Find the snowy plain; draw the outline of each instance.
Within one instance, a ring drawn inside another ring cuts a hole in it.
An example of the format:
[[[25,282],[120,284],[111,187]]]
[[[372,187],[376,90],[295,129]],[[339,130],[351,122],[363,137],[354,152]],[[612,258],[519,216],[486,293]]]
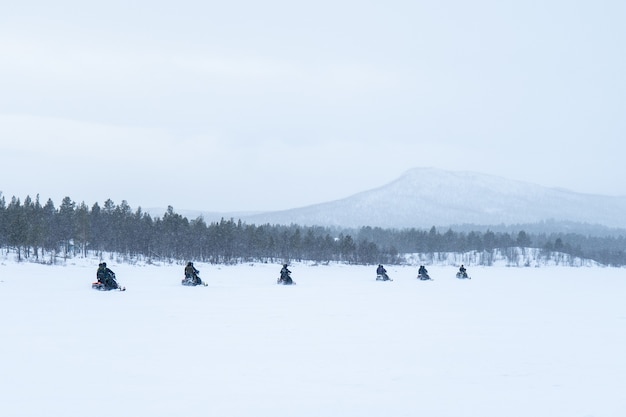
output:
[[[471,280],[456,280],[454,266],[428,266],[434,281],[417,281],[415,267],[387,267],[393,282],[375,282],[375,266],[291,264],[295,286],[277,286],[279,264],[246,264],[228,267],[196,263],[208,287],[181,287],[183,265],[128,265],[106,260],[127,292],[100,292],[92,290],[98,259],[71,260],[61,267],[0,260],[0,415],[8,417],[266,416],[271,417],[369,416],[488,417],[626,417],[626,270],[596,267],[470,267]]]

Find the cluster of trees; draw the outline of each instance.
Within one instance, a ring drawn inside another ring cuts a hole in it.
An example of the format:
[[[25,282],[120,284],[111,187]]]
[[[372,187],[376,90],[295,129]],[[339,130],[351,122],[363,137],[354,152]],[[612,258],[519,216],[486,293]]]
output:
[[[400,253],[418,253],[429,254],[446,252],[461,253],[471,251],[485,252],[481,259],[482,264],[490,265],[494,252],[499,250],[513,264],[517,255],[511,248],[534,248],[539,249],[538,254],[545,260],[560,258],[563,253],[573,257],[589,259],[608,266],[626,266],[626,235],[620,234],[613,236],[592,236],[575,233],[528,233],[523,230],[516,232],[496,232],[488,230],[484,231],[456,232],[450,229],[441,234],[434,226],[430,230],[410,229],[398,230],[364,227],[357,231],[358,240],[364,239],[376,242],[384,242],[387,247],[393,248]]]
[[[191,260],[218,263],[228,263],[248,261],[301,260],[377,263],[381,255],[387,261],[376,245],[370,242],[355,242],[351,236],[340,233],[336,236],[329,230],[322,228],[304,228],[293,226],[250,225],[231,219],[208,224],[201,218],[190,220],[174,212],[170,206],[161,218],[154,218],[140,208],[133,211],[126,201],[118,205],[108,198],[101,207],[97,202],[90,207],[83,203],[77,204],[66,196],[57,209],[50,199],[42,206],[38,196],[34,200],[27,196],[23,203],[14,196],[7,205],[5,198],[0,195],[0,248],[16,250],[19,259],[33,257],[37,259],[54,261],[57,257],[65,257],[112,252],[131,258],[140,256],[148,259]]]
[[[111,252],[127,258],[142,257],[149,260],[190,260],[217,263],[227,263],[261,261],[306,260],[321,262],[335,261],[360,264],[393,263],[402,262],[401,254],[480,251],[486,253],[513,247],[540,247],[546,254],[561,253],[592,259],[604,264],[619,266],[626,264],[625,242],[623,236],[594,238],[577,235],[536,234],[497,232],[455,232],[449,229],[442,234],[434,227],[429,230],[410,229],[396,230],[366,227],[357,230],[316,227],[269,225],[252,225],[229,219],[207,224],[203,218],[188,220],[169,207],[162,217],[154,218],[140,208],[134,210],[124,201],[118,205],[108,198],[101,207],[97,202],[90,207],[83,203],[78,204],[66,196],[57,209],[49,198],[44,205],[37,198],[26,197],[23,202],[14,197],[8,203],[0,194],[0,248],[16,250],[19,259],[33,257],[38,260],[54,262],[57,257],[70,257]],[[489,264],[489,256],[483,258]]]

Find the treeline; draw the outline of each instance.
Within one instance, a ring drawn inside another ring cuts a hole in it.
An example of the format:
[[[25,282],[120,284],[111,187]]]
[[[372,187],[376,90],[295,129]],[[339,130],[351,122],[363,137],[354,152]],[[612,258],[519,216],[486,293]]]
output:
[[[356,242],[351,236],[340,233],[336,235],[327,228],[268,225],[250,225],[230,219],[208,224],[201,218],[190,220],[176,213],[170,205],[162,217],[154,218],[140,208],[133,211],[126,201],[116,205],[110,198],[101,207],[97,202],[90,207],[83,203],[78,204],[66,196],[57,209],[50,199],[42,205],[38,196],[33,200],[29,196],[22,202],[14,196],[7,205],[5,198],[0,195],[0,248],[16,250],[19,259],[33,257],[38,260],[54,262],[57,257],[64,258],[109,252],[130,258],[139,257],[158,260],[191,260],[223,264],[253,261],[309,260],[323,262],[334,261],[363,264],[381,262],[394,262],[372,242]]]
[[[394,253],[422,253],[426,254],[439,253],[462,253],[471,251],[484,252],[480,259],[482,264],[489,265],[496,251],[510,255],[510,264],[516,263],[515,254],[510,248],[535,248],[540,249],[539,255],[545,260],[560,258],[562,254],[580,258],[589,259],[608,266],[626,266],[626,236],[619,234],[615,236],[590,236],[574,233],[540,233],[530,234],[523,230],[515,232],[472,231],[468,232],[458,232],[448,229],[442,233],[433,227],[429,230],[415,229],[393,230],[378,228],[365,227],[356,231],[358,238],[378,242],[385,242],[386,247],[392,248]]]
[[[114,253],[129,259],[140,257],[145,259],[182,261],[189,260],[225,264],[240,262],[267,262],[293,260],[306,260],[320,262],[333,261],[360,264],[391,264],[403,262],[402,254],[479,251],[486,255],[480,257],[482,263],[490,264],[490,253],[514,247],[530,247],[541,248],[545,257],[560,253],[591,259],[606,265],[621,266],[626,264],[626,243],[623,236],[601,238],[562,234],[529,234],[523,231],[514,233],[498,232],[455,232],[450,229],[442,233],[433,227],[429,230],[412,229],[396,230],[366,227],[357,230],[316,227],[247,224],[229,218],[207,224],[202,217],[190,220],[176,213],[170,205],[162,217],[154,217],[138,208],[134,211],[126,201],[116,204],[108,198],[101,207],[97,202],[90,207],[83,202],[79,204],[66,197],[57,208],[50,199],[42,205],[38,196],[33,200],[28,196],[22,201],[14,196],[9,203],[0,193],[0,247],[6,251],[15,250],[19,259],[29,258],[52,263],[59,257],[63,258]]]

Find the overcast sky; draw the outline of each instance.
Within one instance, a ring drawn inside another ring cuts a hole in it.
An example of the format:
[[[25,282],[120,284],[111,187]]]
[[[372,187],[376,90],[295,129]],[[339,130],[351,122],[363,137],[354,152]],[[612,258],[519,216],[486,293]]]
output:
[[[374,1],[126,1],[24,1],[3,2],[0,20],[0,190],[6,196],[52,198],[57,207],[65,195],[78,202],[126,201],[133,207],[167,207],[213,211],[278,210],[338,199],[386,184],[410,168],[423,166],[478,172],[586,193],[626,195],[626,75],[626,1],[504,1],[500,0]]]

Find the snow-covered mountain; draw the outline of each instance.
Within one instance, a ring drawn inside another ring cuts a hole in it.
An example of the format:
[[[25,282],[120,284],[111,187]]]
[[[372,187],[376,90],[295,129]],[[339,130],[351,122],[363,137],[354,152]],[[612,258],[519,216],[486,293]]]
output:
[[[533,223],[549,220],[576,222],[626,228],[626,197],[604,196],[578,193],[562,189],[550,188],[473,172],[456,172],[430,168],[414,168],[396,180],[384,186],[335,201],[289,210],[242,216],[243,222],[259,224],[292,224],[349,227],[367,226],[389,228],[428,228],[432,226],[442,227],[465,224],[486,225],[505,225]]]

